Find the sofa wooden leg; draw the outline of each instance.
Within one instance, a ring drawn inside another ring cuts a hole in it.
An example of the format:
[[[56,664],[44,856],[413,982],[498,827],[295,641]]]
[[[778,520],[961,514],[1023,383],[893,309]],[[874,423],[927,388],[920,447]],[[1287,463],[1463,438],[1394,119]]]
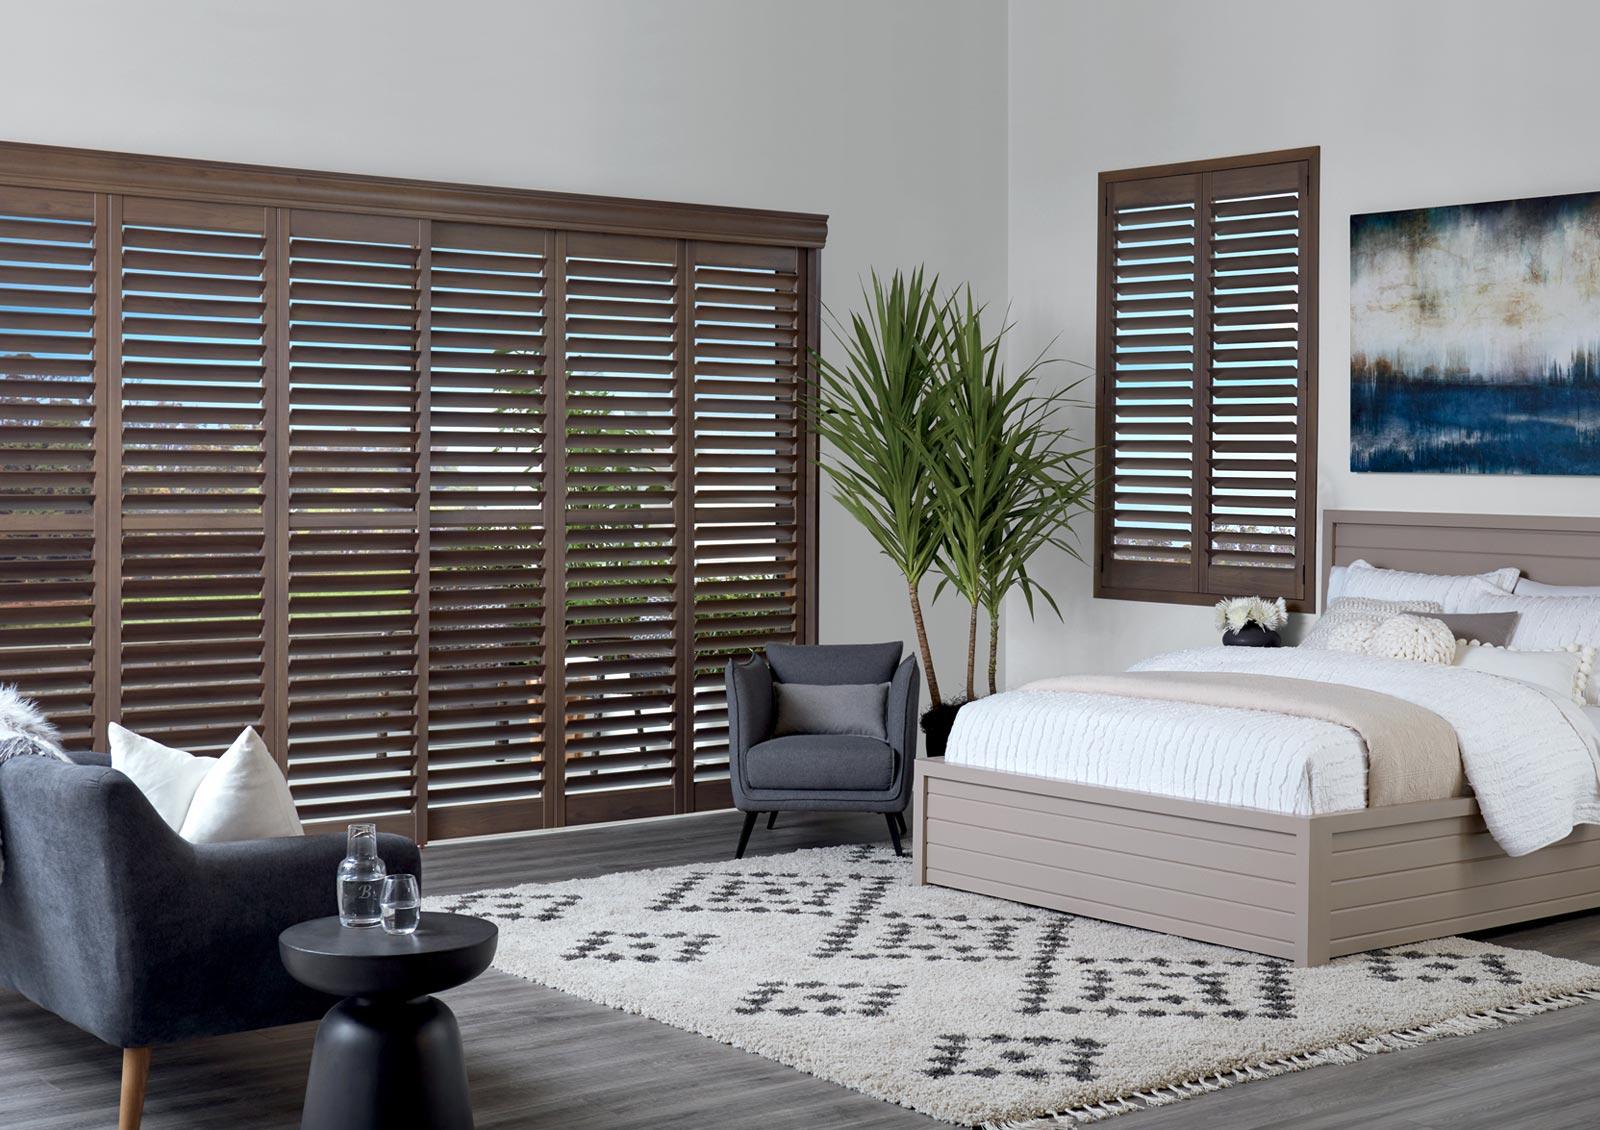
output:
[[[767,826],[768,831],[775,828],[776,822],[778,815],[777,811],[772,811],[769,815]]]
[[[121,1083],[121,1092],[118,1130],[140,1130],[146,1094],[151,1051],[149,1047],[124,1049]]]
[[[744,814],[744,820],[736,852],[736,859],[742,859],[758,816],[759,812],[752,811]]]
[[[895,813],[885,813],[885,817],[895,852],[898,857],[904,854],[902,846],[900,829]]]

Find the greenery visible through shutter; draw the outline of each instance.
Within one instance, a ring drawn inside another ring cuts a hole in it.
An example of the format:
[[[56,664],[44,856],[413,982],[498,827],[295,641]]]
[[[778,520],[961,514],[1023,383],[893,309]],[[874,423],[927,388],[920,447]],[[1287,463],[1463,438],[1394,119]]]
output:
[[[819,342],[822,217],[224,165],[0,143],[0,678],[38,700],[73,750],[104,749],[112,721],[194,753],[216,754],[252,725],[279,760],[310,832],[336,831],[359,819],[424,840],[720,808],[730,803],[723,665],[732,655],[815,636],[816,476],[813,447],[796,407],[808,350]]]

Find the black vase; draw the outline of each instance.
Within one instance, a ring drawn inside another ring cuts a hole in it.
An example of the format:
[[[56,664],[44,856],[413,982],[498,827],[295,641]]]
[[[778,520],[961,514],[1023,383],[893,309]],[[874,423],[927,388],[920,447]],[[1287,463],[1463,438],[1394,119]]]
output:
[[[1222,638],[1222,643],[1226,646],[1278,648],[1282,645],[1278,631],[1265,628],[1257,624],[1251,623],[1241,629],[1226,631]]]
[[[959,710],[965,703],[964,699],[942,703],[927,710],[920,716],[921,727],[924,734],[926,755],[932,757],[941,757],[945,754],[948,738]]]

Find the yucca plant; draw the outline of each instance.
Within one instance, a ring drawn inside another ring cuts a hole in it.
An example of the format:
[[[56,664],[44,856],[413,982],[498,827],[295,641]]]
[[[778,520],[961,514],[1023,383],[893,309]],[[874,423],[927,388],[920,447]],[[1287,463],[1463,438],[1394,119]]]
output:
[[[942,701],[925,629],[919,587],[932,567],[943,536],[933,497],[934,476],[925,454],[924,437],[934,427],[931,360],[938,314],[937,279],[928,280],[920,268],[908,274],[896,271],[886,283],[874,272],[863,290],[864,312],[852,314],[847,327],[829,313],[829,327],[846,356],[838,365],[814,352],[812,359],[817,376],[807,395],[809,423],[823,442],[822,461],[832,480],[836,499],[864,528],[905,578],[922,665],[933,705]]]
[[[1008,324],[992,338],[985,337],[982,313],[969,288],[939,306],[935,320],[936,344],[929,358],[935,382],[931,398],[937,423],[922,438],[923,455],[934,480],[933,496],[940,532],[936,567],[942,578],[935,595],[950,586],[969,603],[969,620],[965,697],[974,698],[980,608],[989,616],[988,692],[996,693],[999,615],[1005,594],[1020,589],[1032,615],[1039,596],[1060,616],[1054,597],[1027,571],[1030,560],[1048,544],[1077,556],[1070,525],[1093,493],[1092,449],[1075,449],[1058,418],[1071,389],[1047,394],[1034,391],[1034,376],[1047,361],[1038,357],[1013,379],[1003,372],[1003,350]]]

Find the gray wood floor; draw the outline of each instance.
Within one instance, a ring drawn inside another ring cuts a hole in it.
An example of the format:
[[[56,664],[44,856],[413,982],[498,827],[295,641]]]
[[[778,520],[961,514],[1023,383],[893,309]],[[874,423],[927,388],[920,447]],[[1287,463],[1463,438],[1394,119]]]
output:
[[[940,1123],[707,1039],[492,972],[446,996],[464,1028],[479,1129],[537,1127],[585,1130],[681,1126],[775,1130],[845,1127],[929,1130]],[[1116,1130],[1384,1130],[1562,1130],[1600,1125],[1600,1004],[1568,1009],[1483,1035],[1440,1042],[1344,1067],[1315,1069],[1116,1119]],[[303,1025],[159,1049],[154,1057],[145,1125],[150,1130],[287,1130],[296,1126],[313,1026]],[[633,826],[574,830],[490,842],[436,845],[426,850],[425,881],[430,893],[591,876],[627,869],[726,858],[737,835],[737,815],[717,814]],[[120,1055],[15,995],[0,991],[0,1127],[4,1130],[84,1130],[115,1125]],[[776,831],[757,830],[753,853],[883,838],[878,817],[787,816]],[[1504,944],[1600,963],[1599,912],[1486,935]]]

